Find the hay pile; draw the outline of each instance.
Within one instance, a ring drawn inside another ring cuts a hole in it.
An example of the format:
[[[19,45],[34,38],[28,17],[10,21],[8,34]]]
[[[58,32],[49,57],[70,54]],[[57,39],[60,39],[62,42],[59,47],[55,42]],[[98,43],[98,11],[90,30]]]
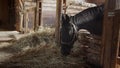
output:
[[[92,35],[86,30],[82,30],[78,32],[79,34],[78,38],[77,45],[79,44],[79,48],[82,48],[80,49],[83,53],[83,54],[85,57],[86,58],[85,61],[91,64],[93,64],[97,66],[100,66],[101,50],[102,49],[101,42],[101,37],[100,36]]]
[[[50,29],[52,28],[42,28],[37,32],[39,33],[34,33],[27,36],[23,38],[22,38],[6,47],[2,48],[0,48],[0,51],[11,54],[13,55],[6,60],[0,64],[0,68],[83,68],[88,65],[83,64],[85,63],[84,58],[84,56],[80,56],[80,53],[82,53],[78,50],[81,50],[77,47],[73,48],[73,51],[71,55],[67,57],[61,57],[60,51],[60,47],[58,46],[56,46],[54,34],[54,28]]]

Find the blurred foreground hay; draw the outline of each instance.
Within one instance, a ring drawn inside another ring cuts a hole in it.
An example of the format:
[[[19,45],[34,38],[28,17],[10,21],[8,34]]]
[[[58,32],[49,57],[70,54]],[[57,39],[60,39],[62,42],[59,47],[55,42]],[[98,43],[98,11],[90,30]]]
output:
[[[23,38],[22,38],[15,42],[11,44],[6,47],[0,48],[0,52],[3,52],[7,53],[12,54],[12,56],[8,58],[8,59],[3,62],[0,63],[0,68],[84,68],[85,64],[84,65],[85,61],[83,60],[84,58],[84,56],[80,56],[80,53],[79,48],[75,48],[70,56],[66,57],[61,57],[60,51],[60,47],[58,46],[56,46],[54,35],[54,28],[44,28],[40,27],[42,28],[36,33],[31,34]]]
[[[81,30],[77,33],[79,33],[78,39],[78,43],[75,45],[79,45],[79,48],[83,49],[80,51],[84,52],[84,55],[86,59],[86,63],[87,62],[94,65],[99,66],[97,68],[100,66],[101,53],[102,49],[101,42],[101,37],[100,36],[92,35],[86,30]]]

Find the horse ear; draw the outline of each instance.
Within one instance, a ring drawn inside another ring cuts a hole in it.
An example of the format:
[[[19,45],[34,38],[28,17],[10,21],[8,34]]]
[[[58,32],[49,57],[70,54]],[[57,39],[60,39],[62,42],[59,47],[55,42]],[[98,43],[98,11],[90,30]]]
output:
[[[66,21],[69,22],[70,21],[70,17],[66,14],[65,13]]]
[[[65,23],[63,24],[68,23],[69,23],[70,19],[68,15],[66,14],[62,14],[62,23]]]
[[[65,16],[66,15],[62,14],[62,23],[65,22]]]

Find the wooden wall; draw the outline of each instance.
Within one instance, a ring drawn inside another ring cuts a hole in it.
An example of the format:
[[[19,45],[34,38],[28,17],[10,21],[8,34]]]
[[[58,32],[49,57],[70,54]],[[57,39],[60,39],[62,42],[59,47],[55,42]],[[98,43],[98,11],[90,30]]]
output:
[[[105,9],[104,17],[103,32],[102,42],[103,50],[103,59],[102,57],[103,62],[102,65],[103,63],[103,68],[117,68],[116,66],[117,64],[118,52],[119,44],[118,46],[119,37],[118,39],[119,35],[119,33],[120,25],[119,27],[120,23],[120,11],[118,8],[116,11],[116,5],[120,5],[120,0],[118,3],[118,0],[106,0]]]
[[[106,0],[85,0],[90,3],[94,3],[98,5],[106,2],[104,1]]]
[[[8,0],[1,0],[0,3],[0,25],[2,29],[6,27],[3,26],[9,25],[8,24],[9,20],[8,22],[9,18],[9,14],[7,13],[9,13],[8,4]]]
[[[44,26],[55,26],[56,14],[56,0],[42,0],[42,15],[41,20],[42,18],[41,25]]]

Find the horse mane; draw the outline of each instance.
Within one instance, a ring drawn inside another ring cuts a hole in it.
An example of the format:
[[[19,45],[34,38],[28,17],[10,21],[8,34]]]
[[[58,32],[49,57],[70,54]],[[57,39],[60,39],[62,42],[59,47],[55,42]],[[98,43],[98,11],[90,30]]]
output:
[[[77,27],[77,30],[82,29],[86,29],[92,33],[92,34],[101,35],[102,33],[102,28],[103,18],[104,14],[103,16],[104,12],[104,5],[99,5],[101,6],[92,7],[82,11],[82,12],[79,13],[75,15],[70,18],[70,22],[74,23]]]
[[[104,6],[105,5],[99,5],[101,6],[97,6],[86,9],[81,12],[80,12],[77,14],[71,17],[73,22],[76,24],[80,24],[89,22],[95,20],[101,20],[103,18]]]

